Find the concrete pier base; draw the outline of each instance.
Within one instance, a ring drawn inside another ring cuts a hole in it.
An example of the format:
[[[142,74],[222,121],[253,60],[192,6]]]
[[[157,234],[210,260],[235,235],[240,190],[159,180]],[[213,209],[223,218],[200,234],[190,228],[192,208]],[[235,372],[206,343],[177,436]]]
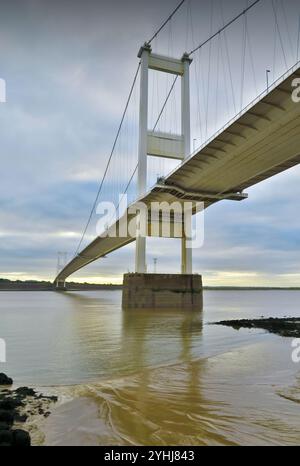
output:
[[[123,290],[122,303],[123,309],[188,309],[201,311],[203,307],[203,300],[202,275],[174,274],[145,274],[133,273],[124,275],[123,284]]]
[[[55,291],[67,291],[66,284],[65,282],[56,282],[54,286],[55,286]]]

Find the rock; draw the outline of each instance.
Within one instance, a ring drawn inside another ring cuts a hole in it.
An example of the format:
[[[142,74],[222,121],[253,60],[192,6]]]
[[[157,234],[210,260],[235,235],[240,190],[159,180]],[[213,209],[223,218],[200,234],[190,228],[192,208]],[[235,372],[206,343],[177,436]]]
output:
[[[10,428],[9,424],[8,424],[4,422],[0,422],[0,431],[7,430],[11,429]]]
[[[6,375],[7,374],[1,373],[0,374],[0,385],[11,385],[13,384],[13,380]]]
[[[8,430],[4,430],[0,431],[0,446],[4,445],[8,446],[12,446],[13,445],[14,437],[12,431]]]
[[[22,414],[22,415],[18,413],[15,413],[15,422],[24,423],[27,421],[28,417],[28,415],[26,414]]]
[[[13,446],[18,447],[30,447],[31,445],[31,439],[29,433],[23,430],[19,429],[12,431],[13,437]]]
[[[14,416],[13,411],[4,410],[0,410],[0,422],[2,422],[6,423],[10,425],[13,425],[14,420]]]
[[[56,396],[45,396],[41,394],[37,396],[37,399],[46,400],[50,401],[51,402],[55,402],[55,404],[58,400],[58,397]]]
[[[20,396],[20,397],[35,396],[36,394],[35,390],[32,389],[27,387],[19,387],[19,388],[15,390],[16,394]]]
[[[215,323],[215,325],[229,326],[239,331],[241,328],[254,329],[262,329],[275,334],[285,337],[300,338],[300,317],[286,318],[271,318],[255,319],[243,319],[239,320],[223,321]]]
[[[9,397],[5,399],[0,401],[0,410],[6,410],[10,411],[14,410],[19,407],[24,406],[24,404],[20,399],[16,398]]]
[[[30,415],[36,415],[38,414],[46,418],[50,415],[50,411],[48,411],[50,402],[57,402],[58,398],[55,396],[46,396],[37,393],[34,389],[27,387],[20,387],[15,390],[0,389],[0,446],[6,446],[27,447],[31,446],[31,439],[29,433],[21,429],[12,429],[13,422],[24,423]],[[14,382],[4,374],[0,374],[0,383],[11,384]]]
[[[26,422],[29,416],[38,414],[41,416],[48,417],[51,413],[46,410],[51,402],[57,402],[58,398],[55,396],[51,396],[47,397],[37,393],[34,389],[27,387],[20,387],[15,390],[0,389],[0,446],[31,447],[31,441],[30,434],[21,429],[12,429],[14,422],[22,423]],[[13,381],[4,374],[0,374],[0,385],[12,385]],[[23,408],[21,413],[19,408]],[[24,411],[26,407],[26,413]]]

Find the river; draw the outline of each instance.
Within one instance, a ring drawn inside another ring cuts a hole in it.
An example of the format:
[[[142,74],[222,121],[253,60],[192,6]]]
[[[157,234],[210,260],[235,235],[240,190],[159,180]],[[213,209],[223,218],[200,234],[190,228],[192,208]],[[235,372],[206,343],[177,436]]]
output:
[[[231,291],[204,291],[204,312],[121,311],[121,291],[102,291],[65,293],[43,292],[0,292],[0,338],[5,339],[7,347],[7,363],[0,363],[0,372],[5,372],[14,378],[17,385],[29,385],[59,395],[60,402],[49,419],[40,424],[38,420],[32,424],[34,443],[52,445],[192,445],[294,445],[300,443],[300,365],[292,362],[292,339],[268,334],[260,330],[239,330],[211,325],[214,321],[239,318],[299,316],[300,291]]]

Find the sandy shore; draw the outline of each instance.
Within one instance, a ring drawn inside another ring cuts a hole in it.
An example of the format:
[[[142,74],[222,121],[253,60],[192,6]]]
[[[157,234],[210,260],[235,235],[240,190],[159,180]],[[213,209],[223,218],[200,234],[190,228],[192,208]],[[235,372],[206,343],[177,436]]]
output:
[[[16,387],[8,384],[0,386],[0,446],[30,446],[30,444],[43,444],[45,439],[41,429],[42,421],[50,416],[52,407],[58,400],[58,396],[51,394],[43,394],[29,387]],[[5,373],[0,375],[5,377]]]

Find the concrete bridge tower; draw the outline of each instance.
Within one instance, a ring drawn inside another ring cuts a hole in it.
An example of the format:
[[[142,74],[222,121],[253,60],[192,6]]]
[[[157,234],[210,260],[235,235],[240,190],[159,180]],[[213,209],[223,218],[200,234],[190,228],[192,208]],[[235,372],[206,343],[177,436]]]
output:
[[[152,53],[151,45],[145,43],[141,48],[138,55],[141,61],[140,78],[139,140],[138,167],[138,198],[143,197],[147,190],[147,161],[148,155],[183,160],[190,156],[191,151],[190,142],[191,138],[190,129],[190,93],[189,70],[192,61],[186,53],[181,59],[177,59]],[[202,309],[202,279],[200,275],[192,275],[192,248],[187,246],[188,239],[186,232],[191,230],[191,217],[182,216],[181,261],[181,274],[147,274],[146,255],[146,235],[142,233],[139,227],[141,222],[138,213],[137,224],[135,270],[135,274],[124,274],[123,308],[169,308],[188,307]],[[149,69],[174,75],[181,78],[181,134],[177,135],[148,130]]]

